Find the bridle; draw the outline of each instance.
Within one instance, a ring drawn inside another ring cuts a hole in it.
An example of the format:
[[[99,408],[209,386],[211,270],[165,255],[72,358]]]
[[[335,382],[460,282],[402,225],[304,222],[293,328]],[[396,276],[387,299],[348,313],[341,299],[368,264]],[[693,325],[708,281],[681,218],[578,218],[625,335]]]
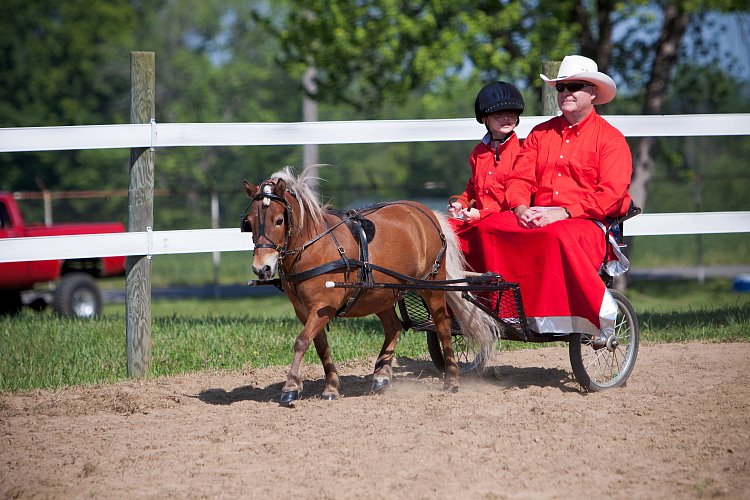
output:
[[[252,198],[241,219],[241,232],[252,232],[253,236],[256,241],[254,248],[270,248],[275,250],[282,258],[288,254],[287,249],[292,231],[294,227],[292,216],[293,211],[288,201],[285,196],[280,196],[272,192],[276,181],[268,180],[262,183],[258,188],[258,192]],[[284,222],[286,226],[286,230],[283,245],[278,244],[266,235],[266,212],[272,201],[282,204],[284,208]],[[257,229],[249,226],[248,215],[254,204],[256,208],[256,218],[258,225]],[[286,189],[286,193],[288,193],[296,199],[296,193],[290,189]],[[268,243],[260,243],[261,239],[265,239]]]
[[[292,216],[293,210],[286,197],[273,193],[273,187],[277,182],[273,179],[262,182],[257,193],[252,198],[241,219],[241,232],[253,232],[253,239],[259,242],[262,237],[269,243],[255,243],[254,248],[272,248],[278,253],[280,259],[295,254],[300,254],[308,247],[330,233],[339,252],[343,256],[343,249],[334,236],[333,231],[345,222],[343,220],[333,225],[326,224],[326,229],[298,247],[292,249],[288,248],[292,232],[295,226]],[[281,203],[284,207],[284,221],[287,227],[283,245],[278,244],[265,234],[266,222],[265,212],[270,205],[271,202]],[[259,228],[254,232],[248,223],[248,213],[257,200],[262,200],[261,205],[256,207]],[[290,195],[299,203],[295,191],[286,187],[285,192]]]

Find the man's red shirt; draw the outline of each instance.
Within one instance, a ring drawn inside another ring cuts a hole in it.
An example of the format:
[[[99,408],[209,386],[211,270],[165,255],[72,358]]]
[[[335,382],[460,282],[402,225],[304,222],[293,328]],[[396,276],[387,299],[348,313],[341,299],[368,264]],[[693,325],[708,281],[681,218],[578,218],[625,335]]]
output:
[[[631,199],[628,193],[632,172],[632,155],[623,134],[594,111],[577,125],[570,125],[562,115],[535,126],[526,138],[507,182],[506,197],[508,209],[520,205],[533,206],[557,206],[566,208],[573,218],[580,217],[599,220],[624,214],[630,205]]]

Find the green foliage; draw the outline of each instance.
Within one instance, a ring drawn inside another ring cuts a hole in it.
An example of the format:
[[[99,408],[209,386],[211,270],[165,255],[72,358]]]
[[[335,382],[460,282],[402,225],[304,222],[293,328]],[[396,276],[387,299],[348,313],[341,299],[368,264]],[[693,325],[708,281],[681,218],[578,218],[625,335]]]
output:
[[[68,125],[123,122],[122,115],[117,112],[117,105],[127,101],[127,66],[119,62],[127,59],[127,47],[132,44],[132,31],[136,20],[135,14],[127,1],[93,2],[42,0],[32,2],[8,0],[3,3],[0,19],[0,52],[2,59],[0,68],[3,84],[0,88],[0,126]]]
[[[0,8],[0,127],[15,127],[122,123],[127,121],[129,100],[128,51],[133,42],[132,33],[136,20],[135,13],[126,0],[114,0],[110,2],[92,2],[45,0],[31,2],[7,0]],[[82,174],[82,165],[90,166],[91,155],[84,152],[72,151],[57,153],[0,154],[0,168],[3,172],[0,189],[37,189],[37,178],[49,187],[65,189],[75,185],[79,189],[98,188],[116,164],[112,152],[98,155],[98,169]]]
[[[304,8],[287,10],[283,21],[278,24],[276,14],[257,15],[281,42],[282,62],[291,73],[299,78],[308,66],[316,67],[316,98],[322,102],[348,103],[358,110],[369,112],[368,118],[387,101],[403,102],[414,90],[433,93],[442,89],[457,75],[478,74],[481,80],[502,79],[513,81],[536,81],[541,58],[560,57],[575,47],[575,37],[579,30],[573,19],[575,2],[546,1],[530,4],[518,1],[504,2],[479,2],[460,0],[433,0],[425,2],[402,2],[394,0],[380,0],[376,2],[359,2],[348,0],[320,1],[305,2]]]

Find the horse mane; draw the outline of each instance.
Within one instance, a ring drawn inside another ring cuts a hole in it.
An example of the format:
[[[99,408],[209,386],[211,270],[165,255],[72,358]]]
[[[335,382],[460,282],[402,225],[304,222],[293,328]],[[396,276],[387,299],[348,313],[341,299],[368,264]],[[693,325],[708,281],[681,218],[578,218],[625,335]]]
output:
[[[306,181],[309,179],[319,180],[319,178],[313,176],[309,173],[321,165],[312,165],[305,168],[299,176],[295,176],[292,166],[286,166],[280,170],[272,174],[270,178],[283,180],[286,184],[288,189],[292,190],[295,194],[300,206],[300,216],[299,227],[302,229],[307,212],[315,224],[322,223],[327,209],[327,205],[322,205],[317,195]]]

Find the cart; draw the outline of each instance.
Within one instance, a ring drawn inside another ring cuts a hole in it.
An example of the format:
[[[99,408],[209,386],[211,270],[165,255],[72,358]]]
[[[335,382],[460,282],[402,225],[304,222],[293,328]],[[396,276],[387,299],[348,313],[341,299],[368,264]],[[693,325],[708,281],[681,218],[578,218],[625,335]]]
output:
[[[481,275],[467,277],[464,284],[437,285],[425,283],[425,287],[438,287],[446,291],[460,291],[462,298],[470,301],[490,315],[501,324],[499,340],[509,340],[525,342],[567,342],[572,370],[577,381],[586,391],[597,392],[605,389],[623,386],[632,372],[637,357],[639,342],[639,328],[636,313],[630,301],[619,291],[608,289],[618,306],[614,334],[608,338],[605,345],[597,345],[589,335],[578,333],[556,334],[540,334],[529,330],[523,310],[520,287],[515,283],[506,282],[497,274],[488,273]],[[425,332],[429,354],[435,366],[442,371],[445,365],[439,340],[433,324],[421,297],[414,290],[408,290],[398,305],[398,310],[405,328]],[[487,360],[480,350],[468,341],[455,321],[452,330],[452,343],[459,367],[463,373],[481,373]]]

